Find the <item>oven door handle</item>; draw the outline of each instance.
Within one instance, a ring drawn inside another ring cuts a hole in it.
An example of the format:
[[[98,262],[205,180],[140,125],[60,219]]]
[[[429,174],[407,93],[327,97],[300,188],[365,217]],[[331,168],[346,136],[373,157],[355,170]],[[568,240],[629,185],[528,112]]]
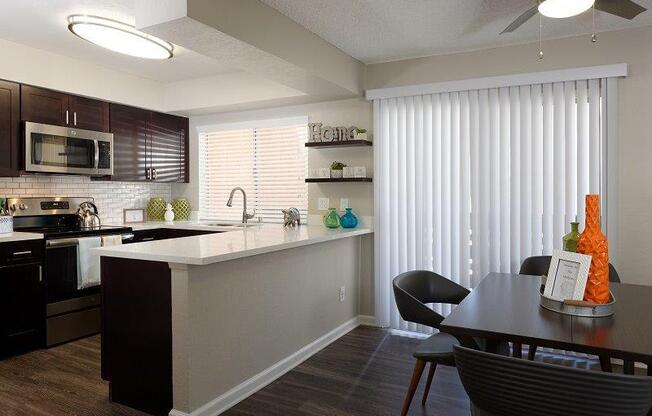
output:
[[[60,239],[48,240],[46,243],[46,249],[55,248],[70,247],[77,246],[79,242],[79,238],[68,238],[66,239]],[[135,235],[132,233],[125,234],[121,234],[121,238],[122,242],[129,242],[134,239]],[[101,238],[103,236],[97,236]]]
[[[46,249],[54,248],[69,247],[77,246],[79,242],[80,241],[76,238],[71,238],[67,239],[63,239],[49,240],[46,243]]]

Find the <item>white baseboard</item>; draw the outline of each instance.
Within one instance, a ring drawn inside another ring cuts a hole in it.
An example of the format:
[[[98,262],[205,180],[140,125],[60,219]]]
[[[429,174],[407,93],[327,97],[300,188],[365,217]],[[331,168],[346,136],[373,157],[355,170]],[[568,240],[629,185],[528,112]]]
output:
[[[222,413],[282,376],[330,344],[360,325],[370,325],[365,322],[375,322],[375,317],[359,316],[346,322],[287,357],[242,383],[190,413],[187,413],[174,409],[169,412],[169,416],[215,416]]]

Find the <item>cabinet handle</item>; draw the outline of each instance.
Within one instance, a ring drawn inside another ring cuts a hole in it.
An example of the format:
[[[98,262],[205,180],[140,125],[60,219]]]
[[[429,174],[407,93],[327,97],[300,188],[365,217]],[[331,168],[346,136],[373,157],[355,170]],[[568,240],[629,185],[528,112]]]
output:
[[[157,179],[157,175],[156,170],[155,168],[152,168],[152,180],[156,180]]]
[[[73,112],[73,123],[76,127],[77,123],[77,119],[76,112],[77,111]]]
[[[28,255],[32,254],[32,251],[30,250],[26,250],[28,251],[24,251],[14,252],[13,255],[14,256]]]
[[[66,119],[66,123],[68,126],[69,122],[69,110],[66,110],[65,115]]]
[[[148,168],[146,168],[146,180],[150,180],[150,169]]]
[[[38,266],[39,272],[39,282],[42,282],[42,266]]]

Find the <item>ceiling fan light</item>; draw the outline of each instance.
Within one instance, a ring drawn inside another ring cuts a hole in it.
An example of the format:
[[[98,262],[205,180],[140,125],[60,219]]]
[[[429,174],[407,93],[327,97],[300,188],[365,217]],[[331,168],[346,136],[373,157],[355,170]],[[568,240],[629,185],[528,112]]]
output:
[[[538,9],[541,14],[547,17],[554,18],[565,18],[578,15],[584,12],[593,6],[595,0],[544,0],[539,4]]]
[[[137,30],[133,26],[113,20],[95,16],[79,15],[71,15],[68,19],[68,27],[71,32],[81,38],[97,45],[116,52],[146,59],[167,59],[173,57],[173,45],[158,38]]]

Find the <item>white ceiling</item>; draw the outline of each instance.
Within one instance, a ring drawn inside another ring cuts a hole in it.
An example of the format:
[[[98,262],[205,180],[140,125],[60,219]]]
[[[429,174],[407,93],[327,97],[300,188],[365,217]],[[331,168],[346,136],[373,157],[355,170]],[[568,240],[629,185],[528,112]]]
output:
[[[506,45],[534,42],[538,39],[538,18],[533,18],[512,34],[498,35],[502,30],[518,16],[534,4],[535,0],[259,0],[272,7],[353,57],[365,63],[374,63],[488,48]],[[543,19],[543,37],[547,39],[571,36],[591,32],[592,23],[591,12],[567,19]],[[652,25],[652,11],[646,11],[631,21],[596,11],[596,26],[597,32]],[[652,8],[652,0],[634,0],[647,8]]]
[[[175,47],[175,58],[164,61],[141,59],[112,52],[89,43],[73,35],[67,28],[67,17],[72,14],[85,14],[98,15],[133,24],[135,11],[135,0],[0,0],[0,38],[74,58],[92,62],[102,66],[122,71],[157,81],[168,82],[202,77],[222,73],[233,72],[233,69],[214,60],[186,49]]]

